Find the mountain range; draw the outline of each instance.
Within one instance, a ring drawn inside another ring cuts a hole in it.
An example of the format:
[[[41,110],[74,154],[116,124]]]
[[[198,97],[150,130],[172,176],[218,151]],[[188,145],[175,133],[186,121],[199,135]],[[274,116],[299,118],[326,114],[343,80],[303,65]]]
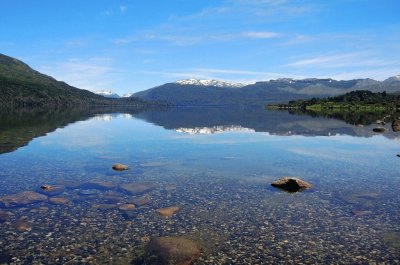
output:
[[[368,90],[374,92],[384,92],[393,93],[400,92],[400,75],[382,81],[377,81],[369,78],[365,79],[342,80],[310,78],[306,79],[281,78],[276,80],[262,81],[251,84],[233,83],[215,80],[206,80],[188,79],[166,84],[133,94],[133,96],[141,98],[145,100],[153,100],[169,102],[178,105],[263,105],[267,103],[275,103],[286,102],[291,100],[306,99],[317,97],[325,97],[339,95],[358,90]]]
[[[46,106],[51,105],[55,106],[66,105],[127,105],[131,106],[135,105],[141,107],[163,103],[179,105],[262,105],[270,103],[280,103],[300,99],[308,99],[316,97],[325,97],[343,94],[357,90],[368,90],[374,92],[380,92],[385,91],[389,93],[400,92],[400,75],[391,77],[383,81],[378,81],[371,79],[364,79],[342,80],[309,78],[305,79],[282,78],[274,80],[256,82],[251,84],[237,83],[207,79],[187,79],[165,84],[143,91],[132,94],[126,94],[121,97],[110,91],[102,91],[92,92],[74,87],[34,70],[26,64],[14,58],[0,54],[0,106]]]
[[[74,87],[34,70],[26,64],[14,58],[0,54],[0,107],[9,106],[15,107],[36,106],[67,106],[78,105],[82,106],[93,105],[111,106],[118,105],[125,105],[141,107],[146,106],[148,103],[140,99],[133,97],[122,99],[114,99],[106,98],[86,90]]]

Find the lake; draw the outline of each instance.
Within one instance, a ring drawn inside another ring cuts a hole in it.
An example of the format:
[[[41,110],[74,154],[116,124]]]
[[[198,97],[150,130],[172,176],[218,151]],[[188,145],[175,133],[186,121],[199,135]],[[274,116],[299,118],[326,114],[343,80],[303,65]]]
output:
[[[57,264],[91,263],[96,264],[142,264],[147,242],[155,237],[176,236],[188,238],[200,246],[202,253],[195,264],[341,264],[395,264],[400,263],[400,158],[396,156],[400,151],[400,133],[393,132],[388,121],[385,133],[373,133],[376,117],[362,119],[364,124],[351,124],[339,119],[296,114],[280,111],[268,111],[261,108],[246,109],[186,107],[182,108],[144,111],[107,109],[83,110],[37,110],[3,111],[0,118],[0,263],[30,264],[34,263]],[[302,192],[288,193],[274,188],[269,184],[285,176],[297,177],[313,184],[313,188]],[[179,211],[166,218],[155,210],[171,206],[179,207]],[[116,162],[129,166],[129,170],[118,172],[111,168]],[[140,184],[138,190],[129,189],[131,183]],[[56,188],[50,191],[40,188],[46,184]]]

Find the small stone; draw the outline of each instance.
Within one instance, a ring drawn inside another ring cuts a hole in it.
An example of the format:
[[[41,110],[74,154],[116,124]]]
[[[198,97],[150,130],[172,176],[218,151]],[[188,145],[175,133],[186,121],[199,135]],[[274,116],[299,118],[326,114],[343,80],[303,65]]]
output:
[[[135,205],[133,204],[123,204],[119,206],[118,209],[122,211],[131,211],[136,209]]]
[[[117,163],[116,165],[115,163],[112,167],[112,169],[114,169],[116,171],[124,171],[129,169],[130,168],[126,165],[122,165],[124,164]]]
[[[10,213],[5,211],[0,210],[0,222],[3,222],[7,220],[10,215]]]
[[[16,230],[20,232],[24,232],[31,231],[32,228],[31,227],[26,221],[22,220],[18,220],[13,226],[14,226]]]
[[[65,186],[59,185],[42,185],[39,192],[48,196],[53,196],[58,195],[64,192],[65,190]]]
[[[130,193],[133,195],[137,195],[145,193],[150,191],[154,189],[158,186],[156,183],[150,182],[140,182],[136,183],[133,183],[121,184],[120,187],[123,191]]]
[[[147,197],[143,196],[144,197],[136,198],[132,199],[131,202],[137,206],[143,206],[150,203],[151,201],[151,199]]]
[[[66,205],[70,204],[70,201],[68,199],[60,197],[53,197],[49,199],[49,201],[51,204],[60,205]]]
[[[163,217],[167,217],[167,218],[172,216],[177,213],[180,209],[179,207],[175,206],[171,206],[169,207],[157,209],[156,210],[157,213]]]
[[[79,187],[83,188],[88,189],[107,190],[115,188],[115,186],[112,182],[102,181],[89,181],[84,183]]]

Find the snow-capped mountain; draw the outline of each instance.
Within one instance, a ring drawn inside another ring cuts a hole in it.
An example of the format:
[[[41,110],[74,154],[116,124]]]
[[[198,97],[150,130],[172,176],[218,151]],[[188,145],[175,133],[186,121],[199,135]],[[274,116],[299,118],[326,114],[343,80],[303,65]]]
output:
[[[390,77],[383,81],[386,82],[395,82],[400,81],[400,75],[395,75],[397,76]]]
[[[112,98],[120,98],[120,96],[118,94],[114,93],[110,90],[106,91],[108,90],[102,90],[93,92],[94,93],[105,97]]]
[[[126,93],[122,95],[122,98],[127,98],[132,96],[134,94],[132,93]]]
[[[236,87],[238,88],[246,86],[248,84],[236,83],[229,82],[216,80],[200,79],[183,79],[185,80],[180,80],[175,82],[176,84],[185,85],[192,85],[205,86],[224,87]]]

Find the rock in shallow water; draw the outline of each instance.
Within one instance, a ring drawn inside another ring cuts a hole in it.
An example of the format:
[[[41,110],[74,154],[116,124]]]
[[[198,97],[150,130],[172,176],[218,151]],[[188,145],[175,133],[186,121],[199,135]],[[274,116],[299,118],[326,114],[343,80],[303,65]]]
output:
[[[66,205],[70,204],[70,201],[68,199],[60,197],[53,197],[49,199],[49,201],[51,204],[58,205]]]
[[[7,220],[10,214],[8,212],[4,211],[1,211],[0,209],[0,222],[3,222]]]
[[[42,185],[40,188],[39,192],[48,196],[53,196],[58,195],[64,192],[65,190],[65,186],[59,185]]]
[[[36,192],[30,191],[26,191],[18,193],[4,196],[0,198],[0,204],[4,205],[4,207],[15,207],[22,206],[34,203],[46,201],[48,197],[45,195]]]
[[[380,133],[382,133],[386,131],[386,128],[382,127],[375,127],[377,128],[373,128],[373,132]]]
[[[147,256],[148,264],[165,264],[188,265],[192,264],[199,258],[200,254],[200,247],[193,241],[189,239],[181,237],[157,237],[152,239],[151,239],[147,246],[146,251]]]
[[[312,188],[312,185],[309,183],[300,179],[292,177],[284,177],[272,183],[271,186],[278,188],[287,192],[296,192]]]
[[[117,163],[116,165],[115,163],[112,167],[112,169],[114,169],[116,171],[124,171],[129,169],[130,168],[126,165],[122,165],[124,164]]]
[[[175,206],[171,206],[169,207],[157,209],[156,210],[157,213],[163,217],[170,217],[177,213],[180,209],[179,207]]]
[[[158,186],[156,183],[150,182],[139,182],[137,183],[132,183],[122,184],[120,185],[120,189],[133,195],[138,195],[143,193],[148,192],[154,189]]]
[[[392,126],[393,133],[394,132],[399,132],[400,130],[400,120],[394,120],[392,123],[391,127]]]

